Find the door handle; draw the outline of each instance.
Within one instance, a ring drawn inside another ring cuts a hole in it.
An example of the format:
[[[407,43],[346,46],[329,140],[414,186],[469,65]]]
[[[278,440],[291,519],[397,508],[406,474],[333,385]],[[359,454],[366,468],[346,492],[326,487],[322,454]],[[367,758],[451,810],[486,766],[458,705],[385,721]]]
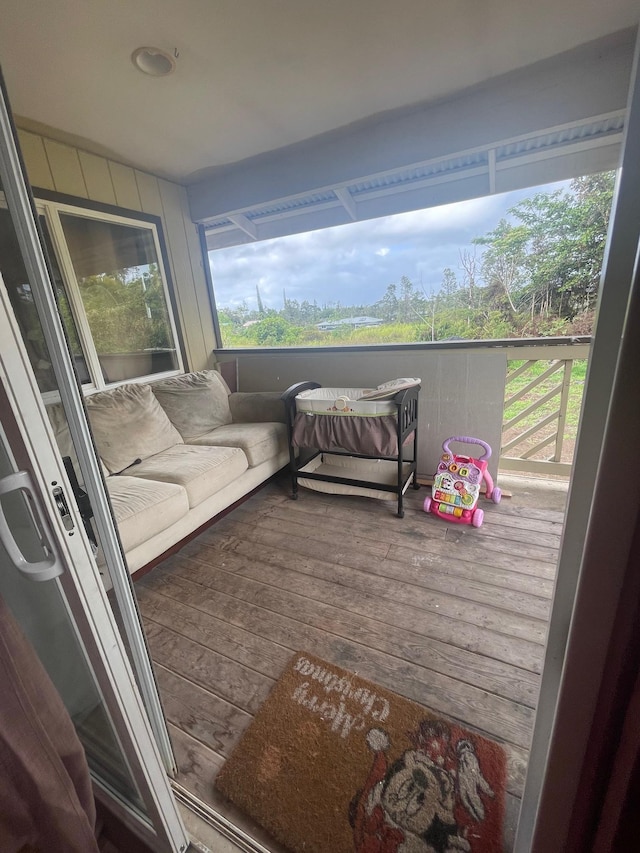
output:
[[[47,522],[45,513],[33,485],[31,477],[28,471],[18,471],[0,479],[0,496],[19,491],[23,492],[26,496],[43,549],[47,555],[44,560],[33,562],[26,559],[15,539],[6,518],[2,504],[0,500],[0,540],[16,568],[24,575],[35,581],[42,581],[49,580],[58,576],[63,573],[63,566],[54,544],[50,528]]]

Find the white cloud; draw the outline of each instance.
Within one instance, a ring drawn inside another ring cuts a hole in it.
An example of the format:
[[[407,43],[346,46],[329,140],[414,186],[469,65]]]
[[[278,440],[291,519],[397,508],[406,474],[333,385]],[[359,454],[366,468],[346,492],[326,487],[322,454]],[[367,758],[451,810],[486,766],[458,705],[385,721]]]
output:
[[[250,309],[257,306],[256,285],[259,285],[262,301],[268,308],[282,308],[284,290],[288,299],[316,301],[320,304],[340,301],[343,305],[372,303],[381,298],[389,283],[397,283],[404,274],[427,292],[439,290],[444,269],[448,266],[459,274],[459,252],[470,247],[472,239],[494,228],[510,207],[546,188],[534,188],[453,204],[266,241],[249,244],[209,253],[217,304],[221,307],[239,305],[245,300]]]

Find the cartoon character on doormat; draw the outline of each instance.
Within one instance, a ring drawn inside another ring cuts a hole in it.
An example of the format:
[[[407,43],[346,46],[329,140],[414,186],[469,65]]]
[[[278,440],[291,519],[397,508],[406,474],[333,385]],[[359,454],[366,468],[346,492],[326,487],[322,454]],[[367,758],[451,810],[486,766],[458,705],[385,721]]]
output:
[[[477,830],[485,819],[486,806],[495,796],[480,767],[476,748],[469,734],[460,732],[459,737],[444,721],[424,719],[416,731],[408,735],[415,748],[406,749],[394,762],[389,763],[388,754],[391,746],[388,734],[380,728],[371,729],[366,736],[367,743],[373,754],[373,762],[367,781],[351,802],[349,818],[353,828],[355,853],[474,853],[474,839],[481,837]]]

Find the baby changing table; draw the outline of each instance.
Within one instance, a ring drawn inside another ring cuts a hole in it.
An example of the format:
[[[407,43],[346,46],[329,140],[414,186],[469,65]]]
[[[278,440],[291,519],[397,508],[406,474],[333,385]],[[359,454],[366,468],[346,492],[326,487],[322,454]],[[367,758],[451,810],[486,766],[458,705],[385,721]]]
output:
[[[410,483],[417,489],[417,443],[419,379],[402,379],[387,383],[375,389],[353,388],[327,388],[312,380],[291,385],[282,396],[285,405],[289,444],[292,499],[298,499],[298,486],[336,494],[360,495],[388,500],[392,494],[397,496],[397,516],[404,517],[403,496]]]

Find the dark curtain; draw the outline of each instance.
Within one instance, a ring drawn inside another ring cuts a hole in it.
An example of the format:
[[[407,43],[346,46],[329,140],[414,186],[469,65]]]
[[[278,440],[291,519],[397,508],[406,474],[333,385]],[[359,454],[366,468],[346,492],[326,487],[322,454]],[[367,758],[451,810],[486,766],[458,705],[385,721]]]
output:
[[[0,850],[4,853],[35,849],[41,853],[99,853],[94,833],[95,807],[88,767],[83,749],[63,702],[33,649],[0,595]]]

